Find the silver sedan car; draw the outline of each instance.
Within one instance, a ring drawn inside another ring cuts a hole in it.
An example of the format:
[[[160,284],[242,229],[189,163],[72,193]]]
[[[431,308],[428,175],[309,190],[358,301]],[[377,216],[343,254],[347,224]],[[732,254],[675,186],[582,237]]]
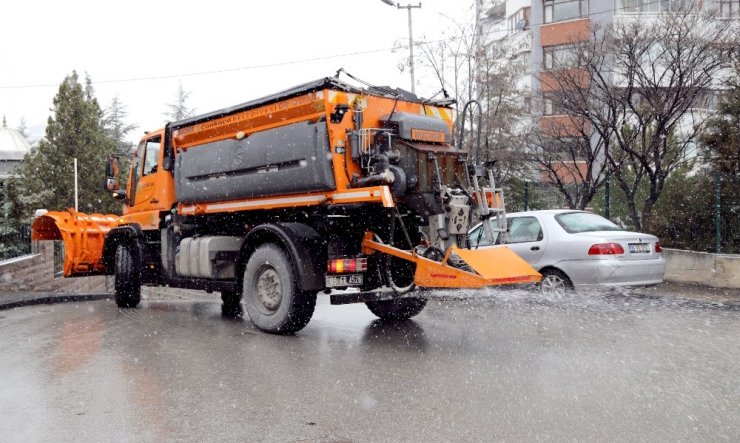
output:
[[[665,270],[665,261],[658,238],[648,234],[626,231],[605,218],[589,212],[569,210],[543,210],[507,214],[509,238],[508,246],[542,274],[541,289],[544,294],[562,295],[567,289],[594,289],[633,285],[649,285],[662,283]],[[468,239],[471,246],[486,247],[498,241],[489,241],[479,225],[469,231]]]

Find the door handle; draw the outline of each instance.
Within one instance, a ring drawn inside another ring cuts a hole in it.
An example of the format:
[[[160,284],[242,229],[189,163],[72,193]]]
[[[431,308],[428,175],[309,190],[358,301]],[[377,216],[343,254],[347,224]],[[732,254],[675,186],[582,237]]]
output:
[[[154,198],[152,198],[151,200],[150,198],[150,203],[157,204],[159,202],[158,199]]]
[[[540,250],[540,247],[538,246],[533,246],[530,248],[533,252],[534,251]]]

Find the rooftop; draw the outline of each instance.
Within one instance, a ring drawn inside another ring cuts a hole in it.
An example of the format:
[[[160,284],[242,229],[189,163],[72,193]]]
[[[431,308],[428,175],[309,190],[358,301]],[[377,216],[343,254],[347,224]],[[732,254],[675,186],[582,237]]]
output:
[[[15,129],[7,126],[7,122],[4,116],[2,124],[0,128],[0,161],[4,161],[13,160],[18,161],[23,160],[26,153],[30,152],[31,147],[27,140]]]

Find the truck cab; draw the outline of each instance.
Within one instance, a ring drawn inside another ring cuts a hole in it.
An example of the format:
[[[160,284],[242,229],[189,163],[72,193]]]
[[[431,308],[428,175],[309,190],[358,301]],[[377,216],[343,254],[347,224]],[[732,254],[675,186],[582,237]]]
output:
[[[165,131],[162,129],[145,135],[139,143],[134,153],[130,170],[128,183],[124,197],[124,206],[121,224],[137,224],[144,230],[155,230],[160,228],[161,213],[172,209],[175,203],[174,183],[172,173],[164,168],[165,144]]]

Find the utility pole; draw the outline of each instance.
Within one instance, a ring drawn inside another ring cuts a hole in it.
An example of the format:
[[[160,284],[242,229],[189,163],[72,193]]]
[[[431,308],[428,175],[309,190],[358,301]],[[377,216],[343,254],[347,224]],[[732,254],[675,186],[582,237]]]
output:
[[[78,167],[77,158],[74,158],[73,162],[74,174],[74,195],[75,211],[78,211]]]
[[[413,50],[414,45],[413,41],[412,22],[412,17],[411,10],[414,8],[421,8],[422,5],[420,1],[418,5],[407,4],[406,6],[402,6],[400,3],[395,3],[391,0],[381,0],[382,2],[391,6],[395,6],[399,9],[406,9],[408,16],[409,40],[409,60],[411,83],[411,92],[415,93],[414,59]]]
[[[608,164],[605,172],[604,187],[604,196],[605,200],[604,209],[604,217],[610,220],[610,172]]]

